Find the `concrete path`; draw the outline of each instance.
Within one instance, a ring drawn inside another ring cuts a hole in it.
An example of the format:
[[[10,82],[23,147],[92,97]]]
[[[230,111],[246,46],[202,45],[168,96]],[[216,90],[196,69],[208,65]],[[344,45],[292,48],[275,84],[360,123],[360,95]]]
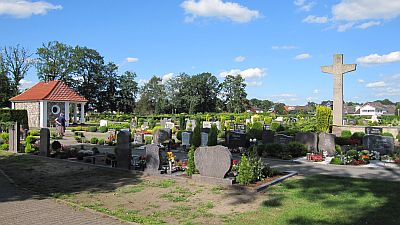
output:
[[[400,181],[400,167],[396,168],[378,168],[364,167],[350,166],[330,165],[326,165],[310,162],[297,162],[280,160],[270,159],[264,159],[264,161],[268,163],[272,166],[284,170],[294,170],[299,172],[299,175],[318,175],[316,174],[328,175],[344,177],[348,177],[370,179],[376,179],[392,181]]]
[[[19,189],[14,186],[0,171],[0,224],[9,225],[17,224],[20,225],[41,225],[45,224],[48,225],[63,224],[74,225],[89,224],[110,225],[133,224],[131,223],[124,223],[116,219],[111,218],[102,214],[80,209],[75,209],[62,203],[58,203],[52,199],[41,198]]]

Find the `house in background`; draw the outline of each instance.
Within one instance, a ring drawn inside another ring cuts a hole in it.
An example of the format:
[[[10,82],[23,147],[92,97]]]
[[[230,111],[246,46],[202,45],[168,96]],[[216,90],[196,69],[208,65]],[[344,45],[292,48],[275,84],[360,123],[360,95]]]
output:
[[[260,113],[261,114],[265,112],[260,108],[258,107],[251,107],[250,109],[246,110],[246,112],[251,113]]]
[[[382,103],[378,102],[367,102],[361,106],[356,108],[355,114],[357,115],[366,116],[372,116],[391,115],[395,115],[396,111],[396,106],[394,105],[383,105]]]
[[[84,114],[85,115],[84,109],[87,99],[81,96],[64,83],[60,81],[50,81],[48,82],[39,82],[24,92],[10,99],[13,109],[24,109],[28,111],[28,123],[29,127],[40,128],[50,127],[55,125],[55,119],[62,113],[64,113],[67,127],[69,125],[70,115],[70,105],[73,110],[73,123],[78,124],[78,107],[80,107],[80,124],[85,122]]]

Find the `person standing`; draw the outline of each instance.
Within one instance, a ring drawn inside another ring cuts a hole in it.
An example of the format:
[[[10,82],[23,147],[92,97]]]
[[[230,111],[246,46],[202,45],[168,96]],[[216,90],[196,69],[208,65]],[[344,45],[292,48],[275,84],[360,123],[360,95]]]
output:
[[[56,128],[60,136],[63,137],[65,132],[65,118],[63,113],[60,113],[59,117],[57,117],[55,121],[56,121],[57,128]]]

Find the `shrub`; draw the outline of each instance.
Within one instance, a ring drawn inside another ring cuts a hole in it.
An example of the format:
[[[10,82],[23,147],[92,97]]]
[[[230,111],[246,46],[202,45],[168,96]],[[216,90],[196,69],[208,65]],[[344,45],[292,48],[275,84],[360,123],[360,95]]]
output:
[[[238,171],[238,175],[236,176],[236,180],[239,184],[246,185],[250,184],[252,182],[253,178],[253,172],[250,163],[245,155],[242,155],[239,165]]]
[[[97,144],[99,140],[98,139],[97,137],[92,137],[90,141],[91,144]]]
[[[29,129],[28,124],[28,117],[27,110],[23,110],[7,109],[0,109],[0,123],[3,122],[17,122],[25,129]]]
[[[349,138],[341,137],[335,137],[335,143],[338,145],[350,145],[350,140]]]
[[[97,131],[97,127],[95,126],[89,126],[87,129],[88,132],[96,132]]]
[[[332,159],[330,163],[331,164],[338,165],[342,165],[343,163],[341,159],[339,158],[341,157],[336,157],[332,158]]]
[[[277,128],[281,125],[278,123],[275,122],[271,123],[270,129],[274,131],[277,131]]]
[[[217,145],[218,131],[217,126],[214,124],[212,124],[208,138],[208,146],[215,146]]]
[[[400,132],[396,137],[396,138],[398,141],[399,143],[400,141]]]
[[[152,141],[152,137],[150,136],[145,136],[144,138],[145,144],[151,144]]]
[[[195,172],[195,166],[194,157],[195,147],[193,146],[191,146],[188,153],[188,157],[186,173],[190,178]]]
[[[76,136],[74,136],[74,138],[78,143],[82,143],[82,137]]]
[[[28,134],[29,132],[29,135],[34,136],[40,136],[40,130],[29,130]]]
[[[249,130],[247,134],[247,139],[251,139],[256,138],[258,140],[262,140],[263,124],[259,122],[254,122],[250,129]]]
[[[98,131],[102,133],[106,133],[108,131],[108,127],[106,126],[100,126],[98,130]]]
[[[32,153],[36,150],[32,147],[31,143],[27,142],[25,144],[25,153]]]
[[[351,137],[351,139],[356,140],[361,144],[362,144],[363,138],[365,135],[365,133],[363,132],[354,132]]]
[[[343,130],[341,133],[341,137],[346,138],[350,138],[352,135],[351,131],[347,130]]]
[[[323,106],[317,106],[316,109],[316,113],[317,127],[316,125],[317,132],[328,132],[332,121],[332,115],[331,117],[332,112],[331,108]]]
[[[262,172],[264,177],[271,177],[281,174],[281,173],[278,169],[274,168],[272,168],[268,165],[267,165],[262,168]]]
[[[104,145],[105,141],[104,139],[99,139],[98,142],[99,145]]]
[[[9,144],[3,143],[5,144],[1,144],[0,146],[0,150],[7,151],[9,150]]]
[[[381,136],[394,137],[393,134],[392,134],[388,132],[385,132],[381,134],[383,135]]]
[[[5,142],[3,143],[8,143],[9,141],[9,134],[7,133],[0,133],[0,139],[1,139]]]
[[[276,132],[280,132],[285,131],[285,127],[281,124],[278,124],[280,125],[276,128]]]
[[[185,116],[184,115],[180,115],[179,120],[179,126],[180,130],[184,130],[186,127],[186,123]]]
[[[197,120],[196,123],[196,127],[194,129],[192,139],[192,143],[195,147],[199,147],[201,144],[201,127],[200,120]]]
[[[355,159],[357,160],[359,157],[358,151],[353,149],[348,151],[347,150],[346,156],[350,158]]]
[[[307,147],[303,144],[296,142],[292,142],[285,146],[285,151],[293,157],[297,157],[304,156],[307,154]]]
[[[30,144],[34,144],[37,140],[37,138],[32,136],[27,136],[25,142]]]
[[[179,130],[176,135],[177,139],[180,141],[182,141],[182,132],[183,134],[182,130]]]
[[[265,145],[265,149],[266,155],[274,157],[280,157],[283,151],[283,149],[282,145],[275,143],[271,143],[273,144],[267,144]]]

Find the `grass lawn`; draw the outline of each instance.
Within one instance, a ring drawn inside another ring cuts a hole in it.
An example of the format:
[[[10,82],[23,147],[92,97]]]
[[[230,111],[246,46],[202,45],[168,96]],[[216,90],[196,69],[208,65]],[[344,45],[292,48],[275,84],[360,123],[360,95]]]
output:
[[[238,190],[224,188],[217,186],[201,185],[174,180],[155,177],[148,177],[117,171],[101,170],[95,167],[50,160],[46,160],[24,156],[10,156],[0,152],[0,167],[20,185],[46,197],[60,199],[129,221],[145,224],[242,224],[250,225],[255,224],[364,224],[400,224],[398,217],[400,210],[400,203],[399,182],[393,182],[324,176],[294,177],[259,194],[244,193]]]

